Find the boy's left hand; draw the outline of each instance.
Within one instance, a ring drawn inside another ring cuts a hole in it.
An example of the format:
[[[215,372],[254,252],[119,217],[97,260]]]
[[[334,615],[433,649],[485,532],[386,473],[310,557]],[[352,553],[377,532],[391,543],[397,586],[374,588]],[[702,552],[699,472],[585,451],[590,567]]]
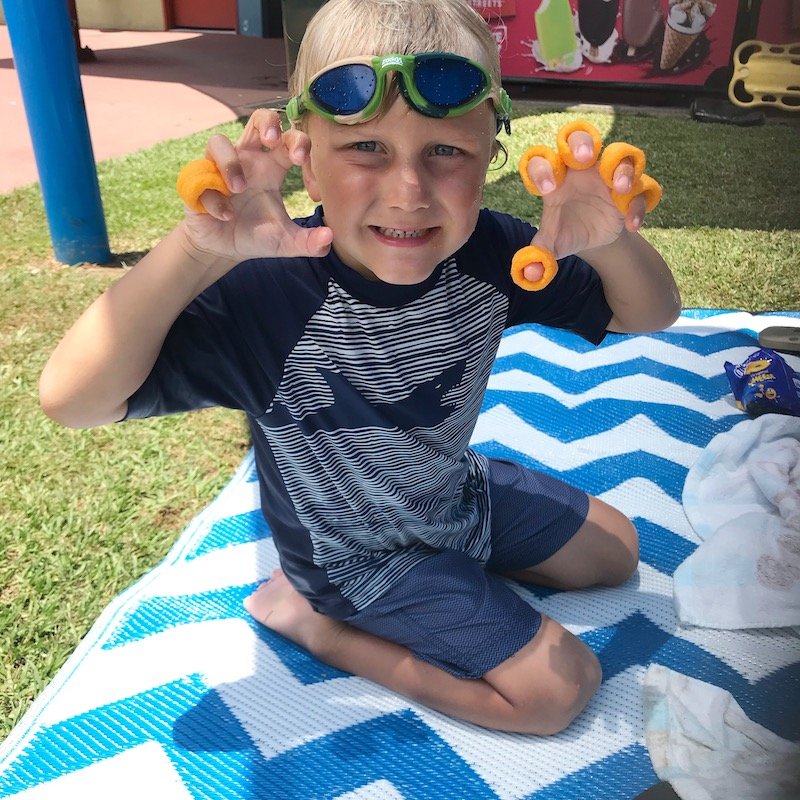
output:
[[[562,128],[558,135],[558,153],[547,147],[536,146],[529,149],[520,161],[520,173],[527,190],[543,197],[543,209],[539,228],[532,241],[533,246],[552,252],[556,259],[613,243],[625,229],[634,233],[641,227],[646,212],[656,205],[662,193],[657,183],[644,174],[645,158],[641,150],[624,143],[615,143],[608,146],[600,159],[601,142],[599,133],[585,121],[577,121]],[[542,288],[543,264],[532,260],[519,275],[531,283],[527,288]]]

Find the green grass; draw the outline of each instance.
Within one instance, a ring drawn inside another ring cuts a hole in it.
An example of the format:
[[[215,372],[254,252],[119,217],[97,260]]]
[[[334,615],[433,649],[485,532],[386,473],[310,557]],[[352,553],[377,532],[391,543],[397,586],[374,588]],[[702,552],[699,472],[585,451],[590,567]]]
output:
[[[183,528],[221,489],[246,451],[249,442],[242,417],[233,411],[213,410],[86,431],[65,430],[46,419],[37,406],[36,385],[41,368],[66,327],[102,290],[122,274],[122,269],[63,268],[53,262],[38,186],[30,186],[0,198],[0,499],[0,718],[0,738],[4,737],[52,677],[109,601],[162,559]],[[648,218],[645,234],[671,262],[687,307],[739,308],[753,311],[800,309],[800,153],[797,124],[774,123],[755,128],[699,124],[681,116],[581,111],[611,140],[624,139],[647,149],[650,171],[665,187],[664,201]],[[173,188],[179,166],[202,153],[209,131],[98,165],[111,246],[121,264],[133,263],[181,217],[181,207]],[[536,220],[540,202],[523,191],[514,167],[524,147],[537,141],[552,142],[558,126],[578,115],[572,110],[537,110],[533,116],[518,112],[507,165],[490,173],[485,204]],[[291,172],[284,191],[290,214],[309,213],[312,207],[295,170]],[[215,129],[236,138],[242,126],[233,123]]]

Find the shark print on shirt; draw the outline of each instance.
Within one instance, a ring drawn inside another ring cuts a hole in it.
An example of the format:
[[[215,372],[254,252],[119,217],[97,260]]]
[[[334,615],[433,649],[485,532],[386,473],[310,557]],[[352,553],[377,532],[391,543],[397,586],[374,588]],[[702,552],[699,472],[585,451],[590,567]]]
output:
[[[446,265],[436,286],[424,298],[396,308],[380,308],[356,301],[332,280],[327,296],[287,359],[284,372],[270,409],[257,421],[269,444],[300,522],[310,532],[314,561],[356,609],[364,607],[406,570],[434,551],[453,547],[481,560],[488,559],[488,501],[483,460],[467,449],[507,314],[507,301],[490,285],[458,272],[454,262]]]

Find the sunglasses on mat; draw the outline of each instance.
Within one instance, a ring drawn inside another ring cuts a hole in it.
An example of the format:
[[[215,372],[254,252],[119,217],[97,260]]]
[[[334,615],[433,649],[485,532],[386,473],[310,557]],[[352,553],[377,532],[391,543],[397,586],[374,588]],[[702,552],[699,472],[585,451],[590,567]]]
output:
[[[511,100],[503,88],[495,91],[490,74],[482,65],[464,57],[449,53],[433,52],[417,54],[354,57],[333,63],[312,77],[302,94],[291,99],[286,108],[287,117],[292,122],[298,121],[307,109],[327,119],[342,124],[354,124],[366,121],[377,115],[390,84],[386,76],[395,73],[399,89],[406,101],[417,111],[426,116],[440,118],[458,116],[467,113],[488,98],[493,101],[497,118],[497,132],[504,128],[510,134]]]

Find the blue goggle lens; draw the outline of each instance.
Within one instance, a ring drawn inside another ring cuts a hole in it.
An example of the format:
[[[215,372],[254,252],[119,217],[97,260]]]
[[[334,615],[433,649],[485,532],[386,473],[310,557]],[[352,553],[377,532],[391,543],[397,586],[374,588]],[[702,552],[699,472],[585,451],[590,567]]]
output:
[[[414,85],[421,96],[431,105],[444,109],[456,108],[470,101],[486,88],[486,78],[480,71],[467,62],[433,56],[428,58],[422,56],[416,60],[413,75]],[[356,114],[363,110],[373,98],[377,85],[377,76],[372,66],[365,64],[345,64],[331,69],[315,79],[309,88],[309,92],[316,103],[330,114],[344,116]]]
[[[371,66],[363,64],[352,64],[336,67],[320,75],[308,89],[316,103],[328,112],[335,115],[345,115],[356,114],[366,107],[374,95],[377,84],[377,77]]]
[[[469,63],[433,57],[417,60],[414,72],[414,82],[417,90],[429,103],[444,108],[456,108],[466,103],[483,91],[486,85],[485,76]]]

